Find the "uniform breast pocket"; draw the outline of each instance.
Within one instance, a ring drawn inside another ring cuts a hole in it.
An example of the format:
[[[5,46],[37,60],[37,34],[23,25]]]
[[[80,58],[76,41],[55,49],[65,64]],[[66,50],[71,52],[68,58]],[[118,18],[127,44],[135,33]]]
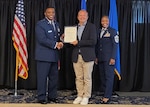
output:
[[[54,37],[54,32],[51,30],[47,30],[46,35],[49,39],[53,39]]]
[[[112,38],[110,37],[103,37],[104,40],[110,40]]]
[[[104,37],[103,40],[104,43],[111,43],[111,38],[109,37]]]

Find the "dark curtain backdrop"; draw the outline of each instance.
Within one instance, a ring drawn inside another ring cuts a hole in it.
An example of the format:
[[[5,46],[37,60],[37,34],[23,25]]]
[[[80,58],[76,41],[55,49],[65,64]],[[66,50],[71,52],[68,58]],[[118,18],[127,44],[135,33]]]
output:
[[[148,30],[150,27],[150,18],[149,20],[150,14],[150,1],[148,0],[135,0],[131,1],[127,0],[117,0],[118,5],[119,21],[119,28],[121,48],[121,60],[122,80],[120,83],[120,90],[123,91],[150,91],[150,85],[148,81],[150,80],[149,76],[150,74],[150,30]]]
[[[149,31],[150,23],[150,19],[147,17],[150,17],[150,3],[148,0],[144,1],[121,0],[117,0],[118,12],[120,41],[121,59],[121,72],[122,80],[117,82],[117,77],[115,80],[117,88],[114,90],[125,91],[150,91],[150,84],[147,82],[150,81],[149,74],[150,76],[150,29]],[[12,36],[13,22],[15,8],[17,0],[0,0],[0,88],[14,88],[15,64],[15,50],[13,46],[11,36]],[[36,22],[44,17],[43,12],[44,14],[44,8],[50,4],[50,0],[24,0],[25,6],[26,21],[27,39],[28,52],[29,56],[28,62],[29,66],[29,76],[27,80],[22,80],[24,79],[19,78],[18,83],[18,88],[29,89],[36,89],[36,63],[34,59],[35,39],[35,26]],[[63,32],[64,26],[68,26],[77,24],[77,14],[80,9],[80,0],[55,0],[56,16],[57,21],[61,24],[60,25]],[[66,46],[60,51],[61,62],[61,68],[59,72],[59,84],[58,82],[59,89],[75,89],[75,77],[72,65],[71,58],[72,47],[68,45],[64,45]],[[87,0],[87,10],[89,13],[89,21],[93,22],[99,29],[100,25],[100,18],[104,15],[109,15],[109,0]],[[99,78],[96,64],[94,65],[93,76],[93,90],[99,90]]]

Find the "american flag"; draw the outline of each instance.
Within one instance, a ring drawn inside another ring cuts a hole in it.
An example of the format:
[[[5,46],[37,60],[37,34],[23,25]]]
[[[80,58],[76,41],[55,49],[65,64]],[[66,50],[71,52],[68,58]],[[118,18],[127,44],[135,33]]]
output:
[[[28,60],[27,44],[26,34],[25,21],[24,5],[24,4],[23,0],[18,0],[18,3],[16,4],[16,8],[14,20],[13,31],[12,40],[13,38],[13,44],[16,51],[16,78],[18,78],[18,76],[24,79],[27,79],[28,77],[28,65],[27,58]]]

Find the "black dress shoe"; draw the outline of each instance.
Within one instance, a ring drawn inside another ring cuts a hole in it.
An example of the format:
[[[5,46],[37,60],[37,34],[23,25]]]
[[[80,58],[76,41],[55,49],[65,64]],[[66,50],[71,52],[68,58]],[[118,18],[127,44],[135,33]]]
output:
[[[47,101],[45,100],[39,100],[38,103],[43,104],[47,104]]]
[[[59,103],[58,99],[54,98],[48,98],[48,102]]]

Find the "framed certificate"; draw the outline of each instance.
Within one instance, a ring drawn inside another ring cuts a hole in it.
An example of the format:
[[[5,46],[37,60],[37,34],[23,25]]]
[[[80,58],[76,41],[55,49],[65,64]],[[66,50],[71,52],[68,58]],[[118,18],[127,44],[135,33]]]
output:
[[[64,41],[65,43],[69,43],[77,40],[77,26],[65,26],[64,31],[64,36],[65,34],[64,39]]]

